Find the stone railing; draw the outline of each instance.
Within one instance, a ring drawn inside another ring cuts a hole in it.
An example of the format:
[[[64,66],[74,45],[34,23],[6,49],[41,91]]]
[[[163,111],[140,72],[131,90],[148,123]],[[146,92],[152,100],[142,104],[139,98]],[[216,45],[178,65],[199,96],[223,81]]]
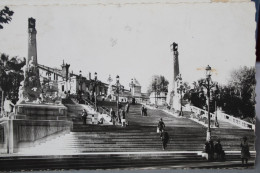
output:
[[[232,116],[219,111],[217,111],[217,119],[220,120],[230,123],[244,129],[251,129],[255,130],[255,125],[253,124]],[[190,106],[189,108],[187,107],[186,109],[192,112],[194,112],[193,116],[195,116],[192,118],[203,119],[208,118],[208,111],[204,110],[194,106]],[[216,119],[215,114],[216,113],[210,113],[210,116],[213,121]]]
[[[1,148],[1,152],[6,153],[15,153],[21,150],[49,140],[58,136],[64,133],[68,133],[70,130],[72,126],[72,122],[68,121],[50,120],[18,120],[10,119],[5,121],[0,124],[0,129],[2,129],[4,129],[4,133],[0,130],[0,133],[4,134],[4,137],[0,137],[1,138],[2,138],[2,144],[0,140],[0,144]]]
[[[9,152],[7,150],[7,144],[8,146],[7,142],[7,138],[8,140],[7,135],[8,131],[7,133],[8,127],[8,121],[3,121],[1,122],[0,123],[0,155],[1,153],[5,153]]]

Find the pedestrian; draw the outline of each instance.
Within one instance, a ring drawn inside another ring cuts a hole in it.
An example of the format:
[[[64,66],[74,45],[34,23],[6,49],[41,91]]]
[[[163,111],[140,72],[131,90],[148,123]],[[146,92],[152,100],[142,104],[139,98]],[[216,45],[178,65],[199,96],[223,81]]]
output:
[[[212,139],[210,137],[209,144],[209,149],[208,158],[210,161],[214,160],[214,150],[215,152],[214,147],[214,143]]]
[[[16,106],[12,103],[11,99],[10,101],[8,96],[7,96],[4,102],[4,108],[5,116],[8,117],[9,117],[9,116],[12,111],[12,105],[13,107]]]
[[[161,118],[158,124],[157,128],[158,128],[160,133],[163,133],[161,132],[165,129],[165,125],[162,118]]]
[[[147,116],[147,109],[148,108],[144,107],[144,116]]]
[[[118,123],[121,123],[121,118],[122,114],[121,116],[122,112],[121,106],[119,106],[118,114],[117,117]]]
[[[91,118],[92,125],[93,123],[94,125],[95,119],[94,113]]]
[[[124,109],[121,110],[122,120],[122,127],[125,127],[126,125],[126,113]]]
[[[169,141],[169,136],[168,132],[167,132],[163,129],[161,134],[160,137],[161,137],[163,150],[165,150]]]
[[[86,125],[86,120],[88,115],[86,110],[84,109],[83,108],[82,115],[83,125]]]
[[[218,139],[217,142],[214,147],[214,152],[216,156],[216,159],[219,161],[224,161],[225,159],[225,153],[220,142],[220,139]]]
[[[111,119],[113,123],[113,125],[115,125],[115,121],[116,117],[115,112],[113,109],[114,108],[111,108],[110,113]]]
[[[246,165],[248,163],[248,159],[250,158],[249,146],[248,143],[247,138],[245,135],[241,141],[240,148],[241,146],[241,155],[242,165],[244,165],[244,161]]]
[[[128,115],[129,111],[130,105],[128,101],[125,107],[126,112]]]
[[[141,116],[144,116],[144,105],[142,105],[141,110]]]

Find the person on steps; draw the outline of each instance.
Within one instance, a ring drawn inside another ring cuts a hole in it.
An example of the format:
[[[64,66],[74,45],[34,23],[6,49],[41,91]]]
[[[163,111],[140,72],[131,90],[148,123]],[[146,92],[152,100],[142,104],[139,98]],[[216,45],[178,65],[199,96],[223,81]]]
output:
[[[158,124],[157,128],[158,128],[160,133],[163,133],[161,132],[165,129],[165,125],[162,118],[161,118]]]
[[[83,125],[86,125],[86,120],[88,115],[86,110],[84,109],[83,108],[82,115]]]
[[[141,116],[144,116],[144,105],[142,105],[141,110]]]
[[[161,137],[163,150],[165,150],[169,141],[169,136],[168,132],[167,132],[163,129],[162,128],[162,132],[160,136]]]
[[[123,108],[121,112],[122,120],[122,127],[125,127],[126,125],[126,114],[124,109]]]
[[[240,148],[241,146],[241,157],[243,167],[244,165],[244,161],[246,165],[248,163],[248,159],[250,158],[249,146],[248,143],[247,138],[245,135],[241,141]]]
[[[147,116],[147,109],[148,108],[144,107],[144,116]]]
[[[225,159],[225,153],[220,142],[220,139],[218,139],[217,142],[214,147],[214,152],[216,156],[216,159],[219,161],[224,161]]]
[[[126,114],[130,113],[129,112],[129,110],[130,106],[128,102],[127,103],[125,107]]]
[[[115,124],[116,119],[115,110],[114,112],[113,108],[111,108],[110,113],[111,119],[113,123],[114,126]]]

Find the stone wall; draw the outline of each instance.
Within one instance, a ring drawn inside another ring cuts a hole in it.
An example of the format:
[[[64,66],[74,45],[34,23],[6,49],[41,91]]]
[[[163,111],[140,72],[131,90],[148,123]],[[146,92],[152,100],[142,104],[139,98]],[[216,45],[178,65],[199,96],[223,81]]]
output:
[[[33,146],[51,139],[56,137],[64,133],[69,133],[72,126],[72,122],[68,121],[50,120],[7,120],[8,124],[8,128],[10,132],[8,136],[9,136],[9,148],[10,153],[15,153],[23,149],[23,148],[27,148]],[[4,134],[7,135],[7,133]]]
[[[6,153],[7,151],[7,140],[6,136],[7,138],[6,132],[7,134],[7,122],[3,121],[4,122],[0,122],[0,154],[2,153]]]

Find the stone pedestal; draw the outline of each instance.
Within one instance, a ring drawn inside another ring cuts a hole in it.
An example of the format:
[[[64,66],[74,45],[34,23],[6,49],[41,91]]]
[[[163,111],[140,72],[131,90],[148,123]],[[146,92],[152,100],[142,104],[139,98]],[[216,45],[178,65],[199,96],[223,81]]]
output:
[[[46,104],[27,103],[23,103],[25,104],[19,104],[15,105],[15,117],[18,119],[22,119],[41,120],[57,120],[62,117],[63,119],[67,117],[67,107],[63,106],[65,105]]]

